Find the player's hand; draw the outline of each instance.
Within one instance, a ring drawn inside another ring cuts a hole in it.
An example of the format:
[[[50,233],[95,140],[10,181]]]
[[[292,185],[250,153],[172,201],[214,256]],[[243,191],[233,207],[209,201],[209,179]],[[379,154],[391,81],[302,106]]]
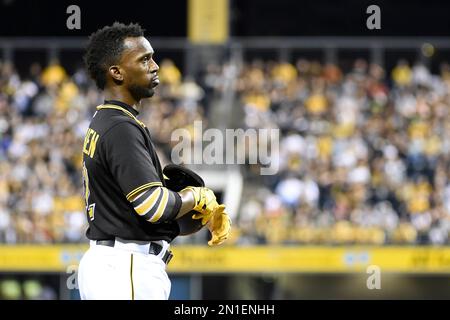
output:
[[[194,205],[193,209],[199,213],[192,216],[193,219],[202,219],[202,225],[205,225],[211,218],[215,209],[220,205],[217,202],[216,197],[211,189],[204,187],[188,187],[182,190],[182,191],[186,190],[190,190],[193,194],[194,198]]]
[[[228,239],[231,230],[231,226],[232,222],[225,210],[225,205],[221,204],[214,211],[211,219],[208,224],[208,228],[211,233],[211,240],[207,242],[209,246],[219,245]]]

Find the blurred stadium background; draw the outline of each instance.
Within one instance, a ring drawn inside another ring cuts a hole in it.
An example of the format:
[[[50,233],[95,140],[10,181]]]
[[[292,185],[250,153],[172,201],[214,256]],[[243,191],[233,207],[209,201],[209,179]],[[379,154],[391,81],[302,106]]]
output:
[[[112,21],[138,22],[146,28],[160,67],[161,83],[154,98],[147,101],[141,118],[149,126],[164,164],[170,162],[171,132],[177,128],[192,130],[194,120],[201,120],[211,128],[280,128],[279,174],[261,177],[258,165],[192,165],[227,205],[234,221],[232,238],[220,249],[206,247],[207,231],[175,240],[174,257],[168,269],[173,282],[171,299],[307,299],[450,298],[450,64],[450,40],[447,19],[450,3],[429,0],[426,7],[418,1],[379,2],[382,14],[382,30],[369,32],[365,26],[367,1],[275,1],[195,0],[148,4],[139,2],[117,9],[81,1],[44,2],[1,0],[0,5],[0,263],[0,299],[78,299],[78,291],[73,289],[76,264],[88,245],[83,232],[86,227],[80,170],[82,141],[91,116],[102,98],[82,67],[82,54],[87,35]],[[82,30],[66,30],[66,6],[79,3],[82,15]],[[372,264],[381,267],[381,290],[368,290],[366,268]]]

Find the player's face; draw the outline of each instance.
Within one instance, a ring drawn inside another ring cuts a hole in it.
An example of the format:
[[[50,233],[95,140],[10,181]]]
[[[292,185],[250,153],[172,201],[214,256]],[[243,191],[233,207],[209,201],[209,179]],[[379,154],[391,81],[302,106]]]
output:
[[[124,40],[125,49],[121,60],[121,66],[125,72],[124,75],[124,84],[136,100],[154,96],[154,89],[159,83],[159,79],[157,73],[159,67],[153,59],[154,50],[147,39],[143,37],[131,37]]]

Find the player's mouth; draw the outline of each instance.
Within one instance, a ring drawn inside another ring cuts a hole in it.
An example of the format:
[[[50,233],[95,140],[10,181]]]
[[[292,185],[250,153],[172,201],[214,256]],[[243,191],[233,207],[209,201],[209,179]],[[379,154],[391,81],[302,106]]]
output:
[[[157,75],[153,77],[151,81],[151,86],[152,88],[157,86],[158,84],[159,86],[160,81],[158,76]]]

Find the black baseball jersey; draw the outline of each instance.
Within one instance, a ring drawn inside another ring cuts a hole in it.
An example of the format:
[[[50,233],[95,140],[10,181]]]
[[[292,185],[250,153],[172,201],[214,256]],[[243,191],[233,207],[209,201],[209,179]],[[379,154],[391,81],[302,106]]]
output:
[[[178,224],[174,220],[181,206],[181,200],[180,196],[164,187],[164,179],[160,163],[151,140],[150,133],[143,123],[136,118],[138,111],[123,102],[117,101],[105,101],[105,103],[97,108],[85,137],[83,148],[83,173],[85,192],[86,210],[89,226],[85,236],[92,240],[103,240],[118,237],[128,240],[137,240],[144,241],[161,240],[172,241],[179,233]],[[142,194],[143,190],[149,190],[140,199],[134,201],[134,197],[138,194]]]

